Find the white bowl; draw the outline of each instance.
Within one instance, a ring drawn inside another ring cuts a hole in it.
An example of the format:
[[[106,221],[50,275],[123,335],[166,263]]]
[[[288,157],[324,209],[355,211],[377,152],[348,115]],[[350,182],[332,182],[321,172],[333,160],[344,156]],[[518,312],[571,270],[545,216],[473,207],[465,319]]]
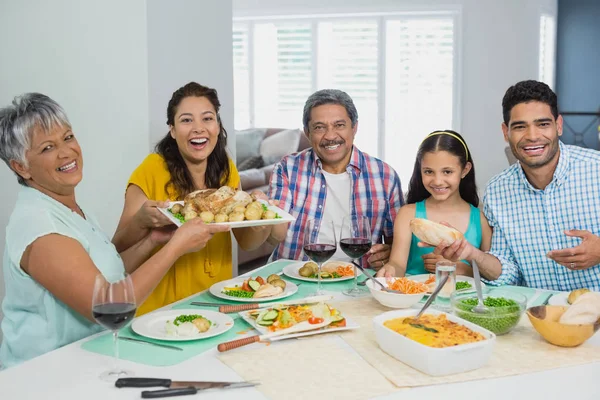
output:
[[[482,341],[443,348],[433,348],[412,340],[384,326],[385,321],[396,318],[415,316],[419,310],[412,309],[410,310],[399,310],[387,312],[375,317],[373,322],[376,339],[382,350],[398,360],[426,374],[433,376],[439,376],[459,373],[476,369],[486,365],[490,358],[496,338],[495,334],[481,327],[450,314],[435,310],[427,310],[426,314],[440,315],[445,314],[448,320],[457,323],[483,335],[486,339]]]
[[[367,280],[366,285],[374,298],[384,306],[392,308],[409,308],[420,301],[424,297],[426,293],[414,294],[400,294],[385,292],[377,285],[370,280]],[[372,278],[377,280],[387,287],[386,278]]]

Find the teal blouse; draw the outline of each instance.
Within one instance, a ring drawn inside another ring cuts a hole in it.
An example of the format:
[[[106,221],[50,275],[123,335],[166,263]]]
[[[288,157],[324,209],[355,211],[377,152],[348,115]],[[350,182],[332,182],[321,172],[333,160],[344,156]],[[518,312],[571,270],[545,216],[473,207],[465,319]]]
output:
[[[417,246],[419,240],[413,233],[411,240],[410,250],[407,264],[406,275],[415,275],[428,273],[425,269],[423,259],[420,257],[423,255],[433,253],[433,248],[428,247],[422,248]],[[480,214],[479,209],[470,204],[470,218],[468,228],[464,234],[467,241],[477,248],[481,247],[482,233]],[[416,208],[415,213],[415,218],[422,218],[427,219],[425,200],[415,203]]]
[[[3,340],[0,346],[0,366],[10,367],[95,333],[103,329],[100,326],[89,321],[63,303],[21,269],[20,262],[23,254],[27,247],[38,238],[50,234],[57,234],[72,238],[80,243],[87,252],[99,271],[110,280],[124,273],[124,265],[112,242],[101,230],[96,220],[87,211],[85,219],[54,199],[33,188],[23,187],[18,194],[17,202],[6,229],[6,239],[3,266],[6,291],[2,307],[4,317],[1,325]]]

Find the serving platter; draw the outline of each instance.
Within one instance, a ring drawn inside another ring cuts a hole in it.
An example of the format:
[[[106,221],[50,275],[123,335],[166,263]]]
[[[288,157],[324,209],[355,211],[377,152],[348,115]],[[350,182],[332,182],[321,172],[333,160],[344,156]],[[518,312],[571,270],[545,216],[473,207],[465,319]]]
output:
[[[281,218],[253,220],[248,220],[232,222],[221,222],[217,223],[213,222],[212,224],[224,225],[233,228],[274,225],[282,223],[286,223],[295,221],[295,218],[290,214],[278,207],[271,205],[267,202],[262,200],[258,200],[270,210],[276,213]],[[176,226],[180,226],[184,223],[181,221],[170,212],[171,207],[176,204],[184,205],[184,201],[177,201],[173,202],[169,202],[169,206],[166,208],[158,208],[158,210],[172,221]]]

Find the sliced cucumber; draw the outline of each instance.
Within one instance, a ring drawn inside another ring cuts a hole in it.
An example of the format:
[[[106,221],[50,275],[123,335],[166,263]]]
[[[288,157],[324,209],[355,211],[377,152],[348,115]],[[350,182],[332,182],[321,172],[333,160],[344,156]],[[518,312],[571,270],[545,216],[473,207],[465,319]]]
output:
[[[278,312],[275,310],[269,310],[262,318],[263,321],[272,321],[276,319],[278,315]]]
[[[259,289],[261,285],[258,281],[254,280],[250,280],[248,283],[249,286],[252,290],[257,291]]]
[[[324,279],[328,279],[332,277],[330,273],[326,272],[321,272],[321,278]]]
[[[263,326],[268,326],[272,325],[274,321],[272,320],[261,320],[256,322],[258,323],[256,324]]]

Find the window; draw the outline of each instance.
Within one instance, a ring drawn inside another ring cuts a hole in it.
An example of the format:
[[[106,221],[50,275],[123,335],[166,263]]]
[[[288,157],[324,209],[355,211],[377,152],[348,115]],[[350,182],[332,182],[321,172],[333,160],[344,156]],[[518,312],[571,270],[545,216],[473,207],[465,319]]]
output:
[[[555,57],[556,35],[556,25],[554,17],[550,15],[544,14],[540,18],[540,32],[539,55],[539,80],[554,88],[555,70]]]
[[[455,84],[455,13],[426,14],[385,14],[372,16],[348,15],[306,18],[246,19],[235,19],[233,29],[234,53],[235,128],[262,127],[301,128],[303,107],[308,95],[322,88],[334,88],[344,90],[353,98],[359,114],[359,127],[355,142],[360,149],[385,160],[399,173],[405,190],[411,174],[417,147],[426,134],[433,130],[453,128]]]

